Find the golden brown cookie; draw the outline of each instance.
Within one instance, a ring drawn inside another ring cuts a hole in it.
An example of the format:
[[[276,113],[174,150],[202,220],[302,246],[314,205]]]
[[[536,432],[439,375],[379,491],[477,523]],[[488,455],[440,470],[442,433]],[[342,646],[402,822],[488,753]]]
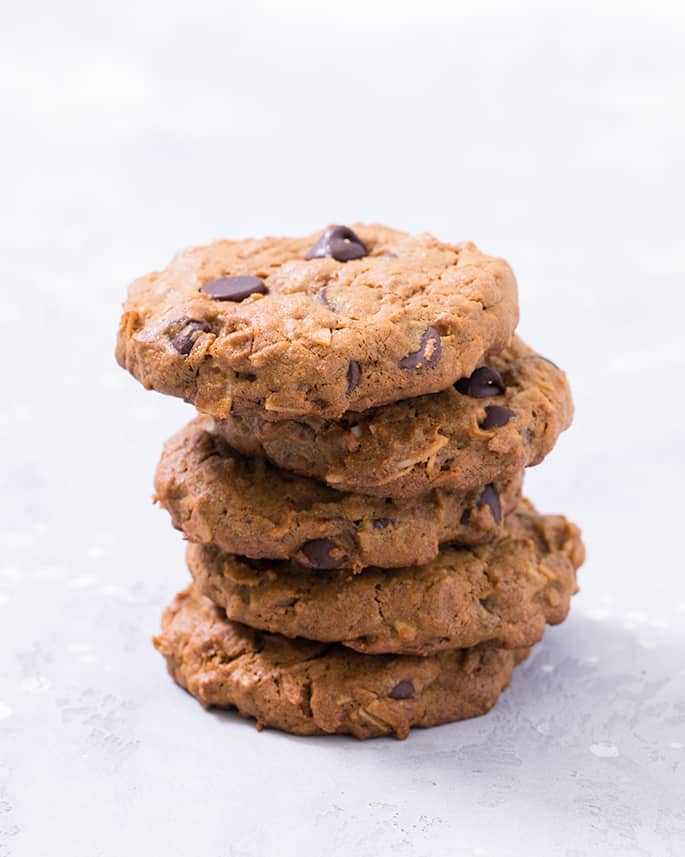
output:
[[[524,500],[507,519],[502,538],[480,547],[445,548],[426,565],[396,569],[367,569],[357,576],[348,571],[313,572],[288,562],[252,561],[223,552],[212,545],[188,545],[187,561],[197,589],[221,607],[231,619],[265,631],[326,642],[338,642],[363,653],[432,654],[446,649],[466,648],[487,642],[507,648],[530,647],[542,637],[546,624],[557,624],[565,620],[576,585],[576,571],[585,557],[578,529],[562,516],[541,516]]]
[[[445,244],[426,234],[413,236],[380,226],[354,225],[354,232],[342,226],[305,237],[216,242],[180,253],[165,270],[144,276],[130,286],[118,334],[117,360],[145,386],[194,402],[199,410],[224,419],[233,407],[264,410],[279,417],[310,414],[335,418],[350,410],[360,411],[387,402],[440,390],[473,371],[487,352],[507,346],[519,318],[515,278],[505,261],[484,255],[472,243]]]
[[[155,640],[155,646],[165,658],[171,676],[207,707],[236,708],[243,716],[256,718],[258,727],[270,726],[299,735],[350,733],[360,739],[392,734],[405,739],[411,726],[426,727],[476,716],[487,712],[510,681],[513,667],[527,656],[528,651],[486,647],[444,652],[428,657],[359,654],[344,647],[288,638],[256,631],[227,619],[222,611],[192,587],[179,594],[163,614],[161,634]]]
[[[441,543],[477,544],[489,541],[501,532],[503,517],[517,505],[521,489],[522,473],[505,482],[486,485],[461,493],[435,489],[421,498],[394,500],[340,493],[317,481],[283,471],[261,458],[248,458],[235,451],[213,432],[213,420],[199,416],[166,443],[155,477],[156,500],[171,514],[173,524],[192,542],[216,544],[226,551],[252,558],[291,559],[315,569],[351,568],[357,571],[366,566],[394,567],[425,563],[437,555]]]
[[[510,348],[488,358],[487,365],[477,369],[472,376],[443,391],[379,407],[361,414],[351,412],[335,421],[315,417],[274,421],[264,412],[235,410],[226,420],[217,420],[216,429],[233,447],[249,455],[264,455],[282,468],[322,480],[338,490],[398,498],[415,497],[437,486],[461,492],[511,477],[527,466],[538,464],[553,447],[560,433],[570,425],[573,411],[571,395],[564,372],[516,338]]]

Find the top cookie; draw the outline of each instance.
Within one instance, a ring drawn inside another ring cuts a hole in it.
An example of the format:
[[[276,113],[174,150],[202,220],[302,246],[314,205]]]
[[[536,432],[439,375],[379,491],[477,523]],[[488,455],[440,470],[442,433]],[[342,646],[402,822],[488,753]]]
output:
[[[483,255],[472,243],[444,244],[426,233],[415,236],[376,225],[354,225],[352,230],[340,226],[301,239],[272,238],[217,242],[178,254],[164,271],[147,275],[131,284],[120,324],[116,360],[147,387],[194,402],[199,410],[224,419],[235,406],[265,410],[275,416],[317,415],[330,418],[397,400],[438,391],[472,372],[487,353],[507,346],[518,320],[516,281],[506,262]]]

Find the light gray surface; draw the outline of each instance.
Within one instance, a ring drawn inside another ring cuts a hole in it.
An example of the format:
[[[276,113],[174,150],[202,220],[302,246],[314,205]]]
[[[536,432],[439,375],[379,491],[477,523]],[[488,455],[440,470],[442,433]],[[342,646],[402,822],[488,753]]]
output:
[[[685,569],[682,561],[684,216],[683,23],[676,4],[574,6],[572,15],[526,4],[314,4],[245,3],[21,3],[2,10],[0,65],[3,123],[0,335],[3,375],[0,421],[0,856],[267,857],[309,854],[473,857],[685,854]],[[171,683],[150,643],[162,605],[186,582],[179,536],[149,503],[152,473],[162,440],[190,416],[190,407],[144,391],[113,364],[112,352],[119,302],[130,277],[165,263],[176,248],[222,235],[299,232],[353,219],[375,220],[456,240],[467,237],[511,261],[520,279],[523,335],[570,372],[578,419],[549,460],[528,476],[528,491],[542,510],[568,513],[585,531],[589,555],[570,621],[549,633],[493,713],[481,719],[413,734],[407,741],[301,740],[255,728],[233,715],[208,714]]]

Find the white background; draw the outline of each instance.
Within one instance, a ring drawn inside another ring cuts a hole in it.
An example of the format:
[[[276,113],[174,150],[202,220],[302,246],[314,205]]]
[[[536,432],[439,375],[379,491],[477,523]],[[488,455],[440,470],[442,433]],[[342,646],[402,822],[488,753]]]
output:
[[[685,234],[684,22],[681,3],[601,4],[338,2],[123,2],[18,0],[0,11],[1,176],[0,428],[0,857],[157,857],[261,857],[303,855],[472,857],[618,855],[685,854],[685,571],[682,548]],[[192,415],[190,407],[143,390],[114,364],[112,353],[120,302],[130,278],[165,264],[177,248],[223,236],[298,234],[353,220],[378,221],[456,241],[467,237],[511,262],[519,278],[523,337],[568,370],[577,401],[577,420],[548,461],[528,476],[528,492],[543,511],[566,513],[584,529],[589,553],[572,615],[563,627],[551,630],[490,716],[393,740],[299,739],[255,728],[233,714],[208,714],[171,683],[150,643],[162,606],[187,580],[180,537],[149,501],[152,474],[162,441]]]

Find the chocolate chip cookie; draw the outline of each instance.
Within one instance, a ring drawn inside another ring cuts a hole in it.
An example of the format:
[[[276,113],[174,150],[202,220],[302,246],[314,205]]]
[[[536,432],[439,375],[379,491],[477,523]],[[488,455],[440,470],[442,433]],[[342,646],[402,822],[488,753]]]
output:
[[[204,705],[237,709],[243,716],[256,718],[258,727],[270,726],[299,735],[339,734],[348,733],[361,739],[392,734],[405,739],[411,726],[426,727],[476,716],[487,712],[510,682],[513,667],[527,656],[527,649],[505,649],[490,646],[444,652],[426,657],[359,654],[339,645],[329,645],[260,632],[228,620],[218,607],[192,587],[179,594],[163,615],[161,632],[154,644],[165,658],[170,675]]]
[[[225,553],[212,545],[188,545],[187,561],[197,589],[222,608],[231,619],[265,631],[326,642],[339,642],[360,652],[426,655],[449,649],[473,647],[486,641],[507,648],[529,648],[541,638],[546,624],[557,624],[565,620],[576,585],[576,571],[585,557],[578,529],[561,516],[541,516],[525,500],[507,519],[503,537],[492,543],[481,547],[444,548],[435,559],[421,566],[396,569],[367,569],[357,576],[348,571],[312,572],[288,562],[252,561]]]
[[[516,282],[506,262],[484,255],[472,243],[445,244],[426,234],[413,236],[380,226],[355,225],[352,229],[337,226],[307,237],[217,242],[180,253],[165,270],[144,276],[130,286],[119,328],[116,359],[145,386],[195,403],[200,411],[225,419],[234,407],[263,410],[279,418],[312,414],[330,418],[400,399],[435,392],[472,373],[486,354],[508,345],[518,319]]]
[[[445,391],[375,408],[362,414],[350,412],[339,420],[325,420],[315,417],[274,421],[265,413],[235,410],[226,420],[217,420],[216,429],[233,447],[249,455],[264,455],[282,468],[322,480],[338,490],[398,498],[415,497],[437,486],[462,491],[511,477],[525,467],[538,464],[553,447],[560,433],[570,425],[574,408],[565,374],[515,337],[511,347],[489,357],[487,363]]]
[[[171,514],[173,524],[192,542],[213,543],[229,552],[252,558],[293,559],[302,565],[321,570],[345,567],[358,571],[366,566],[397,567],[428,562],[437,555],[441,543],[477,544],[489,541],[501,532],[503,517],[516,506],[520,496],[522,473],[505,482],[489,483],[467,492],[452,492],[437,488],[418,499],[390,500],[338,492],[317,481],[283,471],[262,458],[244,457],[213,432],[213,419],[199,416],[166,443],[155,477],[156,500]]]

